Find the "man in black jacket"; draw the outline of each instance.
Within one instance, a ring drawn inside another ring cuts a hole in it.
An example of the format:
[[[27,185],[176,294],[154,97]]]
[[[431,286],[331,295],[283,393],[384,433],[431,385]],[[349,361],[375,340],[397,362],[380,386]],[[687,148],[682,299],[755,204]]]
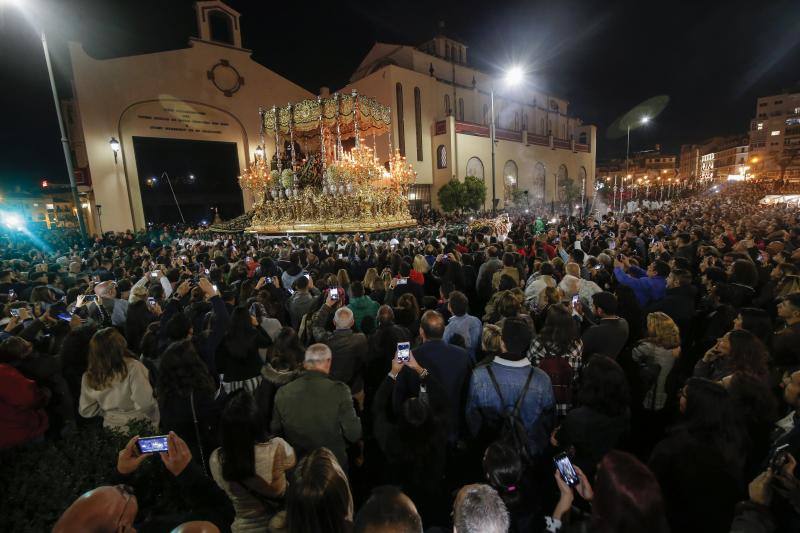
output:
[[[144,516],[137,522],[138,502],[133,490],[127,483],[139,466],[153,454],[140,454],[137,445],[138,437],[132,438],[118,456],[116,480],[121,484],[99,487],[80,496],[61,516],[53,529],[53,533],[64,533],[76,531],[126,531],[135,529],[141,533],[170,531],[186,522],[206,522],[214,525],[222,532],[230,532],[230,525],[235,517],[235,511],[228,497],[211,478],[204,475],[200,467],[192,461],[192,455],[186,443],[171,431],[168,437],[168,450],[158,454],[167,469],[174,477],[192,510],[165,516]],[[143,491],[153,487],[142,487]]]
[[[391,368],[392,359],[396,356],[397,343],[411,341],[411,335],[407,328],[397,325],[394,321],[394,312],[391,306],[383,305],[378,309],[377,318],[377,328],[370,336],[368,340],[369,348],[365,368],[365,389],[367,397],[367,404],[371,404],[371,399],[380,384]]]
[[[582,320],[584,325],[589,324],[588,328],[583,332],[582,339],[583,343],[584,365],[588,363],[588,358],[594,355],[605,355],[615,360],[627,342],[629,333],[629,325],[625,319],[617,316],[618,303],[615,295],[606,291],[593,294],[592,300],[595,310],[594,315],[598,320],[594,321],[589,318],[589,313],[584,313]],[[575,308],[579,313],[583,311],[579,305]]]
[[[672,318],[678,325],[685,324],[694,317],[695,309],[696,288],[691,284],[692,280],[692,276],[689,271],[681,269],[676,269],[671,271],[666,280],[666,294],[663,299],[652,302],[647,308],[647,312],[663,312]]]
[[[445,326],[443,318],[438,312],[430,310],[424,313],[421,319],[420,332],[423,344],[413,350],[413,354],[419,365],[428,370],[444,387],[451,410],[450,438],[454,441],[458,433],[466,399],[466,391],[472,363],[466,350],[443,341]],[[401,401],[414,395],[419,389],[419,380],[415,373],[405,366],[397,377],[398,394],[396,398]]]

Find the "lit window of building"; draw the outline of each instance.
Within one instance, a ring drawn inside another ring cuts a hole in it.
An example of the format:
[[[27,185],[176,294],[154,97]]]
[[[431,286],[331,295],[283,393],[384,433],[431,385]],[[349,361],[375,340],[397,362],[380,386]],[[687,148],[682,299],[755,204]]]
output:
[[[771,131],[771,136],[776,136],[780,135],[780,130],[775,130]]]
[[[758,124],[757,122],[757,130],[763,130],[763,123],[759,122]]]

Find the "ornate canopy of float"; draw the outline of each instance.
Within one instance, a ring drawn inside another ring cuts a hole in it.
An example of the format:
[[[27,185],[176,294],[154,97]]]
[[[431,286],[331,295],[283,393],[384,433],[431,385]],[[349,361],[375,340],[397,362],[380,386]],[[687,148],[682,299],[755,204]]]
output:
[[[327,98],[320,97],[269,109],[261,109],[262,141],[256,152],[254,161],[239,177],[240,186],[255,196],[253,210],[245,217],[250,221],[246,231],[266,234],[289,233],[372,231],[416,225],[408,210],[408,190],[417,178],[413,168],[397,150],[392,151],[390,138],[389,151],[383,164],[375,148],[376,136],[390,135],[391,109],[366,96],[353,92],[349,94],[334,94]],[[270,159],[264,150],[266,136],[274,137],[276,152]],[[353,145],[347,151],[342,144]]]

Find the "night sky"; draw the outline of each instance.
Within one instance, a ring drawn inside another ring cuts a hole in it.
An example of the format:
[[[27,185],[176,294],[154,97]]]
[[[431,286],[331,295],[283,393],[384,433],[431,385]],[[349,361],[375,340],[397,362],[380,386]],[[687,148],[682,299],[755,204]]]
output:
[[[468,44],[471,64],[492,72],[516,62],[525,66],[532,84],[570,100],[570,113],[599,126],[598,159],[624,154],[625,142],[605,139],[606,130],[613,120],[641,101],[661,93],[672,98],[665,111],[645,129],[632,134],[632,150],[643,149],[660,142],[664,149],[676,152],[681,144],[720,134],[746,133],[754,112],[756,96],[779,92],[800,82],[800,4],[797,0],[705,2],[604,2],[599,0],[501,1],[440,0],[383,2],[342,0],[315,5],[309,2],[232,0],[228,4],[240,11],[244,43],[258,62],[316,93],[320,86],[341,87],[375,41],[416,45],[436,34],[438,21],[445,21],[445,32]],[[91,55],[100,58],[184,47],[196,30],[191,0],[19,0],[28,14],[25,19],[16,8],[0,7],[0,118],[0,179],[4,187],[11,183],[37,183],[40,178],[66,182],[65,166],[39,38],[31,23],[45,27],[51,44],[62,98],[70,95],[70,70],[65,44],[68,39],[82,42]]]

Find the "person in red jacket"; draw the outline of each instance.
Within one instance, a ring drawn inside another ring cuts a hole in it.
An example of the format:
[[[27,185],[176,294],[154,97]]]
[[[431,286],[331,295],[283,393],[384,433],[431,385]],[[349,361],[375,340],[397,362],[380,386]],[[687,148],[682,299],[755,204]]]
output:
[[[28,379],[13,366],[3,363],[0,367],[0,449],[8,448],[25,443],[42,436],[48,428],[48,418],[44,408],[48,398],[46,392],[38,387],[34,381]]]

